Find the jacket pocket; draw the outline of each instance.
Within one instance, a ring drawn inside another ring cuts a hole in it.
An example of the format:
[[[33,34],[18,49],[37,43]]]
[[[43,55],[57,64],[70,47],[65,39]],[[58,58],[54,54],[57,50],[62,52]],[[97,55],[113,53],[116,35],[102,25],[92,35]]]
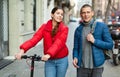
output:
[[[98,47],[93,46],[93,53],[92,51],[93,55],[93,59],[94,65],[96,67],[103,65],[101,64],[104,64],[105,60],[104,54],[102,49],[96,48]]]

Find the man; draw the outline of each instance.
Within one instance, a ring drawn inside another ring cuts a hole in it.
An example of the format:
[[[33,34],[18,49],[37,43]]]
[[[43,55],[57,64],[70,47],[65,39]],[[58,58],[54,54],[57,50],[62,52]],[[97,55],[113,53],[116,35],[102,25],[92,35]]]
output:
[[[80,14],[83,22],[81,22],[79,27],[77,27],[76,31],[75,29],[74,40],[73,57],[73,64],[76,69],[77,67],[77,77],[102,77],[103,70],[103,66],[105,59],[103,51],[105,49],[112,49],[113,45],[113,42],[110,34],[107,25],[102,22],[95,22],[93,18],[94,14],[94,11],[93,11],[91,6],[87,4],[84,5],[83,5],[80,11]],[[94,25],[94,30],[93,27],[93,23]]]

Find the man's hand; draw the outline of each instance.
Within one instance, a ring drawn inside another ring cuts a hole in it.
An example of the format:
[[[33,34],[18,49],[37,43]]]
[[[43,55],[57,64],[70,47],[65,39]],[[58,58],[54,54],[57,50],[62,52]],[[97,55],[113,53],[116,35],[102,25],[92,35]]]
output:
[[[90,32],[87,36],[87,40],[91,42],[92,43],[94,43],[95,40],[92,34]]]
[[[78,60],[77,58],[76,58],[73,59],[73,64],[75,68],[79,68],[78,64],[77,66]]]

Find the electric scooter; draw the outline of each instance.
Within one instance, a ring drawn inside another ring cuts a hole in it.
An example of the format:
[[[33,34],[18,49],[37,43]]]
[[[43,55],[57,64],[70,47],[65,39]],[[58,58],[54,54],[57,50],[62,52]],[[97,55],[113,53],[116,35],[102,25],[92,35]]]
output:
[[[35,53],[33,56],[30,56],[24,55],[20,58],[25,59],[30,59],[31,61],[31,68],[30,71],[31,69],[30,77],[33,77],[34,75],[34,62],[37,61],[41,61],[41,57],[36,55]]]

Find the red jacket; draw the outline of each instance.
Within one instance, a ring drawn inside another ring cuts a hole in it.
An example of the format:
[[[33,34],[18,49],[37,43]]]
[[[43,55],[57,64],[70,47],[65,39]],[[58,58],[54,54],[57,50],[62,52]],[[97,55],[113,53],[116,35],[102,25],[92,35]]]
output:
[[[51,59],[55,59],[62,58],[68,55],[68,49],[66,45],[66,42],[68,34],[68,27],[63,24],[65,23],[61,22],[60,22],[57,34],[56,34],[53,38],[51,34],[52,28],[52,20],[50,20],[45,24],[43,24],[33,36],[32,38],[24,43],[20,46],[20,49],[24,49],[25,52],[36,45],[43,37],[44,50],[44,54],[50,54],[51,58]]]

